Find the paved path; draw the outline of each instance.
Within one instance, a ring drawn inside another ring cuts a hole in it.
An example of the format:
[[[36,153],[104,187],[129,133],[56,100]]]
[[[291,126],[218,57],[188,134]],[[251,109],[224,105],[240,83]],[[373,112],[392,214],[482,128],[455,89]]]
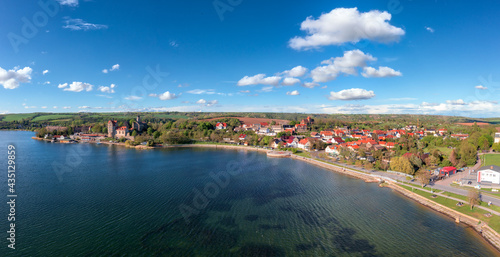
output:
[[[464,200],[449,196],[445,195],[441,193],[434,192],[434,194],[450,199],[460,202],[464,202]],[[485,210],[494,214],[498,216],[500,216],[500,212],[495,211],[483,206],[476,205],[475,207]],[[421,190],[423,189],[415,186],[409,185],[404,184],[407,186],[411,187],[415,189]]]

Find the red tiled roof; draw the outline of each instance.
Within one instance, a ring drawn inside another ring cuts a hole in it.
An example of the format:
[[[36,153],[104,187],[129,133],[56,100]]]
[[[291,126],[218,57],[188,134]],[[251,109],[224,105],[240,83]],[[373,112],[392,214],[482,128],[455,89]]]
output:
[[[321,135],[326,136],[333,136],[333,132],[331,131],[321,131],[321,133],[320,131]]]
[[[308,143],[309,141],[309,139],[307,138],[300,140],[299,143],[300,144],[304,145]]]

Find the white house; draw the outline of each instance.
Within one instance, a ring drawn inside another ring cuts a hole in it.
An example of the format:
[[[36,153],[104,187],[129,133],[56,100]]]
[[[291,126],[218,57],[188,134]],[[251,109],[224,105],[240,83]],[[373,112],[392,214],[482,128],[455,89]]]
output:
[[[337,145],[332,145],[328,146],[325,150],[326,153],[332,155],[338,155],[340,153],[339,150],[339,146]]]
[[[495,143],[500,143],[500,133],[495,133],[494,142]]]
[[[490,165],[492,166],[486,166],[479,169],[477,173],[477,182],[489,182],[495,184],[500,184],[500,167],[495,165]]]
[[[305,150],[309,150],[311,146],[311,143],[309,139],[307,138],[300,140],[297,146],[299,146],[297,147]]]

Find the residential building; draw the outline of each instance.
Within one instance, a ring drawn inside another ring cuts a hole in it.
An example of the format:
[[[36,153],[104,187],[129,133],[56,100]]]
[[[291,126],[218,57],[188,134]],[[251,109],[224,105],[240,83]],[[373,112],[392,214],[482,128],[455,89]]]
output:
[[[495,133],[494,139],[494,143],[500,143],[500,133]]]
[[[109,120],[108,123],[107,127],[108,133],[108,137],[114,138],[116,135],[117,121],[115,120]]]
[[[227,128],[227,124],[225,123],[218,122],[216,125],[216,129],[225,129]]]
[[[495,184],[500,184],[500,167],[495,165],[490,165],[492,166],[486,166],[479,169],[477,173],[477,182],[489,182]]]
[[[309,139],[307,138],[300,140],[297,146],[299,148],[309,151],[310,147],[311,147],[311,143]]]

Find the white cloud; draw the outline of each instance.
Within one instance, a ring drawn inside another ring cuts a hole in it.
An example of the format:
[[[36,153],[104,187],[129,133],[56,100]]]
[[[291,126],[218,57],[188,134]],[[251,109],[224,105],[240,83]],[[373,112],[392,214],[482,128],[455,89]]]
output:
[[[450,105],[464,105],[466,104],[464,100],[460,99],[456,99],[458,100],[447,100],[446,103]]]
[[[281,84],[285,86],[291,86],[293,85],[301,82],[300,79],[290,77],[286,77],[286,79],[285,77]]]
[[[47,106],[43,106],[40,108],[44,109],[47,109]]]
[[[189,84],[187,83],[183,83],[185,84],[180,84],[177,86],[181,88],[184,87],[189,87]]]
[[[52,83],[49,81],[47,81],[42,84],[44,85],[50,85]]]
[[[100,91],[104,93],[115,93],[115,92],[114,88],[117,86],[115,84],[111,84],[109,87],[105,86],[101,86],[97,89]]]
[[[171,92],[167,91],[162,94],[161,94],[158,96],[160,100],[169,100],[177,98],[179,96],[177,96],[173,93],[169,93]]]
[[[196,104],[198,104],[208,107],[210,107],[219,103],[218,102],[217,100],[212,100],[208,101],[204,99],[199,99],[201,100],[196,101]]]
[[[296,95],[300,95],[300,94],[297,90],[293,90],[295,91],[288,92],[285,94],[295,96]]]
[[[342,74],[357,75],[357,67],[365,67],[368,61],[376,61],[377,59],[370,54],[366,54],[359,50],[353,50],[349,51],[345,51],[343,57],[337,57],[326,60],[321,63],[326,65],[318,67],[311,71],[311,76],[315,82],[327,82],[336,79],[338,75]]]
[[[488,88],[482,85],[479,85],[475,86],[475,88],[480,90],[484,90],[488,89]]]
[[[64,106],[63,109],[71,109],[71,106]]]
[[[240,90],[242,91],[238,91],[241,93],[250,93],[250,90]]]
[[[78,107],[78,109],[91,109],[91,107],[87,106],[82,106]]]
[[[210,100],[212,101],[208,101],[205,105],[205,106],[210,107],[215,105],[218,104],[218,100]]]
[[[128,96],[124,98],[125,100],[134,101],[141,100],[143,97],[131,95],[132,96]]]
[[[301,77],[305,75],[307,73],[308,69],[302,66],[296,66],[290,70],[284,71],[283,74],[284,74],[291,77]]]
[[[282,77],[276,76],[265,77],[265,74],[256,74],[258,75],[250,76],[252,77],[246,76],[244,77],[237,82],[237,85],[240,86],[256,85],[260,84],[265,85],[270,85],[277,86]]]
[[[74,7],[78,6],[79,2],[78,0],[56,0],[60,3],[59,4],[64,5],[71,6],[69,7]]]
[[[53,106],[53,109],[58,109],[58,107],[57,106]]]
[[[92,91],[93,87],[91,84],[82,82],[74,82],[68,85],[68,83],[60,84],[59,83],[58,88],[64,88],[64,91],[78,92],[85,91]]]
[[[271,86],[267,86],[269,87],[261,87],[263,88],[260,90],[258,91],[263,92],[272,92],[273,91],[273,87]]]
[[[110,69],[103,69],[102,72],[106,74],[112,71],[114,71],[119,70],[120,66],[119,64],[117,64],[113,65]]]
[[[84,30],[82,31],[95,30],[106,29],[109,27],[106,25],[89,23],[84,21],[81,19],[73,19],[68,17],[64,17],[64,21],[66,25],[62,27],[68,29],[75,31]]]
[[[368,91],[364,89],[357,88],[354,88],[350,89],[342,90],[338,92],[331,92],[329,98],[331,100],[364,100],[369,99],[375,97],[375,95],[373,91]]]
[[[319,86],[321,86],[317,83],[313,82],[305,82],[307,83],[303,83],[302,87],[303,85],[303,87],[312,88]]]
[[[432,33],[436,32],[435,31],[433,28],[429,27],[425,27],[426,30]]]
[[[402,73],[399,71],[395,71],[394,69],[387,67],[383,66],[379,66],[379,68],[378,70],[372,67],[364,67],[363,70],[362,76],[369,78],[371,77],[375,77],[379,78],[384,77],[389,77],[402,76]]]
[[[46,74],[49,73],[49,70],[45,70],[42,72],[44,76]]]
[[[215,94],[215,90],[213,89],[193,89],[195,90],[190,90],[185,93],[194,94],[198,94],[196,95],[203,94]]]
[[[31,80],[31,76],[32,70],[30,67],[26,67],[22,69],[19,69],[19,67],[17,67],[11,70],[6,70],[0,67],[0,85],[1,85],[6,89],[14,89],[20,86],[20,83],[29,83]]]
[[[340,45],[347,42],[356,43],[364,39],[383,43],[396,42],[406,33],[403,29],[390,25],[391,14],[385,11],[381,12],[377,10],[361,13],[355,8],[336,8],[328,13],[324,13],[317,20],[311,16],[301,23],[301,30],[306,32],[308,35],[304,37],[295,37],[289,40],[289,47],[297,50],[306,49],[318,48],[322,46],[333,45]]]
[[[176,41],[172,40],[171,40],[169,44],[170,44],[170,46],[174,47],[178,47],[179,45]]]

